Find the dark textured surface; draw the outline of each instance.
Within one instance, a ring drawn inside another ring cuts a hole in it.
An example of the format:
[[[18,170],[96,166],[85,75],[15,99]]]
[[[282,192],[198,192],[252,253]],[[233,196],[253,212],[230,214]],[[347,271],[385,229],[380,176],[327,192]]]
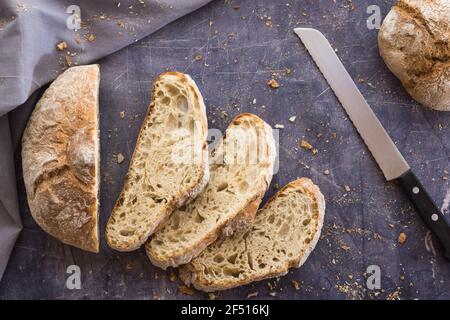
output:
[[[387,183],[328,86],[292,29],[298,26],[311,26],[319,29],[326,35],[354,79],[363,79],[358,86],[408,161],[439,206],[445,208],[444,199],[449,190],[446,170],[449,171],[450,133],[449,124],[450,114],[428,110],[413,102],[379,57],[376,39],[377,31],[366,28],[366,9],[369,4],[379,4],[384,16],[394,1],[355,1],[353,10],[348,1],[233,1],[229,4],[218,0],[194,13],[171,24],[155,34],[101,61],[101,129],[102,157],[101,225],[102,241],[100,255],[90,254],[62,244],[44,233],[32,220],[26,202],[23,183],[19,178],[19,189],[24,227],[0,286],[0,298],[86,298],[149,299],[153,297],[182,299],[207,298],[206,294],[195,292],[192,296],[179,293],[179,282],[171,282],[168,277],[173,270],[166,272],[151,266],[142,249],[132,253],[117,253],[108,248],[103,240],[104,226],[121,187],[140,126],[150,100],[150,85],[156,75],[166,70],[176,70],[189,73],[198,84],[206,102],[210,128],[224,129],[233,116],[243,112],[254,112],[272,125],[282,124],[286,127],[280,131],[280,171],[274,178],[268,196],[275,192],[274,184],[283,185],[299,176],[307,176],[320,186],[327,200],[327,207],[322,239],[303,267],[278,280],[266,281],[217,294],[218,298],[244,298],[250,293],[259,292],[258,298],[282,299],[287,298],[302,299],[415,298],[450,299],[450,265],[441,258],[439,245],[432,239],[408,201],[395,183]],[[382,290],[372,291],[366,289],[364,273],[367,267],[374,264],[380,266],[382,275]],[[82,290],[65,290],[66,268],[72,264],[80,265],[82,273]],[[316,156],[297,146],[301,138],[308,140],[319,151]],[[274,75],[281,87],[273,91],[265,84]],[[396,239],[402,231],[408,236],[406,242],[401,246]],[[126,157],[122,164],[116,164],[115,155],[120,152]],[[271,296],[268,282],[275,285],[275,297]],[[300,282],[300,290],[295,290],[292,280]],[[288,118],[297,115],[295,123],[291,123]],[[125,119],[119,117],[120,111],[125,111]],[[197,54],[203,55],[199,62],[195,58]],[[344,189],[345,184],[352,189],[348,192]]]

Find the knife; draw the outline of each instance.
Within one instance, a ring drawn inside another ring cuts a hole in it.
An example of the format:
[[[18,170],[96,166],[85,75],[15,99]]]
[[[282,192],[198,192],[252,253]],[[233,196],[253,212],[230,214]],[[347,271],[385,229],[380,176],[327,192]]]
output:
[[[450,261],[450,227],[446,222],[443,215],[411,169],[360,92],[328,41],[320,31],[310,28],[295,28],[295,32],[300,38],[340,102],[379,166],[388,181],[398,180],[403,189],[426,224],[443,245],[444,257]]]

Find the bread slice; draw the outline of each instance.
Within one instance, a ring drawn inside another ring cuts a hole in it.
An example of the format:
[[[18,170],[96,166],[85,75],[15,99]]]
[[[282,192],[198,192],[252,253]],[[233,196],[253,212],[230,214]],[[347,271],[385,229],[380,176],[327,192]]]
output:
[[[107,242],[110,247],[119,251],[131,251],[139,248],[156,229],[160,225],[168,218],[175,208],[180,207],[194,198],[201,192],[207,183],[209,176],[209,172],[207,148],[207,124],[205,107],[202,96],[193,80],[187,75],[176,72],[168,72],[160,75],[154,82],[152,92],[152,101],[140,132],[123,189],[115,205],[106,227],[106,236]]]
[[[167,224],[146,244],[147,254],[153,264],[165,269],[169,266],[176,266],[187,263],[221,235],[230,235],[235,230],[243,227],[254,219],[258,207],[271,181],[276,154],[275,146],[271,127],[257,116],[252,114],[241,114],[234,119],[226,131],[225,136],[212,154],[210,169],[211,176],[208,184],[204,191],[189,205],[174,212]]]
[[[268,278],[284,275],[288,272],[289,268],[301,266],[314,248],[319,238],[323,222],[325,209],[325,200],[318,187],[306,178],[301,178],[288,184],[275,195],[257,214],[254,224],[236,233],[231,237],[217,242],[210,246],[189,264],[182,267],[180,271],[180,278],[188,285],[192,284],[195,288],[208,292],[227,289]]]
[[[98,65],[72,66],[54,80],[38,102],[29,120],[22,136],[22,159],[23,175],[29,207],[33,218],[42,229],[64,243],[92,252],[99,252],[98,219],[99,202],[98,193],[100,180],[99,173],[99,142],[98,99],[100,72]]]

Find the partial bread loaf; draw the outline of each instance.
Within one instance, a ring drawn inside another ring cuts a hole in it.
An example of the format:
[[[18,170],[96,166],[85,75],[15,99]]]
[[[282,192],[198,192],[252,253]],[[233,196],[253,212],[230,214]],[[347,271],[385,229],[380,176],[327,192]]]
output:
[[[22,137],[22,158],[23,176],[27,193],[28,203],[33,217],[43,230],[65,243],[93,252],[99,252],[98,225],[99,159],[98,94],[100,75],[98,65],[88,65],[69,68],[56,79],[45,92],[33,111]]]
[[[156,229],[160,225],[168,218],[172,211],[194,198],[202,191],[208,180],[209,174],[207,151],[207,124],[205,107],[202,96],[193,80],[187,75],[176,72],[168,72],[160,75],[154,82],[152,92],[152,102],[140,132],[123,189],[116,203],[106,227],[106,239],[111,248],[121,251],[131,251],[139,248]]]
[[[398,77],[409,94],[416,100],[425,106],[442,111],[450,111],[450,0],[400,0],[392,8],[384,20],[378,35],[378,40],[380,53],[390,70]]]
[[[258,207],[271,181],[276,153],[273,135],[271,127],[257,116],[252,114],[241,114],[234,119],[226,131],[223,139],[216,149],[212,153],[210,169],[211,176],[208,184],[204,191],[190,204],[175,211],[167,223],[146,245],[147,254],[153,264],[165,269],[169,266],[176,266],[187,263],[221,235],[230,235],[235,230],[243,227],[253,220]]]
[[[301,178],[288,184],[277,193],[257,214],[254,224],[236,233],[231,237],[217,242],[210,246],[188,264],[180,268],[180,278],[188,285],[192,284],[196,288],[207,292],[228,289],[253,282],[286,274],[291,267],[299,268],[306,260],[318,241],[323,223],[325,208],[325,200],[318,187],[306,178]]]

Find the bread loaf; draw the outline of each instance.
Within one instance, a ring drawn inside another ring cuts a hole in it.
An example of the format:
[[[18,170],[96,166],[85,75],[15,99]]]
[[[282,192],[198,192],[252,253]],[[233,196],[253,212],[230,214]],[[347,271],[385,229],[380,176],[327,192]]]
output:
[[[99,176],[99,154],[98,93],[100,77],[98,65],[88,65],[69,68],[56,79],[45,92],[33,111],[22,137],[22,167],[28,202],[32,216],[43,230],[65,243],[88,251],[99,252],[98,221],[98,211],[99,207],[98,194],[100,181]]]
[[[392,8],[385,18],[379,32],[378,39],[380,53],[388,67],[400,80],[407,91],[415,100],[427,107],[443,111],[450,111],[450,0],[400,0]]]

